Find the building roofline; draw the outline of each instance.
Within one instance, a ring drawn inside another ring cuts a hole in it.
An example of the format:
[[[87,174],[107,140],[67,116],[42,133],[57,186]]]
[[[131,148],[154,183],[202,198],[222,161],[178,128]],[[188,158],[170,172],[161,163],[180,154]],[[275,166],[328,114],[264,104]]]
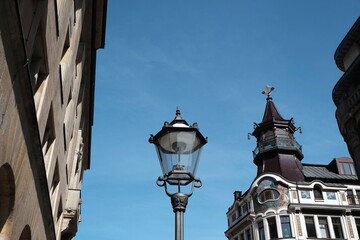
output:
[[[344,61],[343,60],[345,56],[354,42],[358,41],[360,38],[360,17],[358,17],[358,18],[353,25],[341,42],[335,52],[334,56],[335,62],[337,66],[340,70],[345,71]]]
[[[348,69],[341,77],[336,84],[333,89],[332,94],[333,101],[337,107],[338,107],[342,99],[346,97],[347,91],[350,87],[352,83],[352,82],[356,82],[358,77],[360,73],[360,56],[358,56],[351,65]]]

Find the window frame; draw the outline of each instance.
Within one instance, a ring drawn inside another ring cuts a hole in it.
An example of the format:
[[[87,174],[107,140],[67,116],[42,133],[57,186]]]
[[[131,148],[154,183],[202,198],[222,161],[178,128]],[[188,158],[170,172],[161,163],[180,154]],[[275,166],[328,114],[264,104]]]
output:
[[[263,240],[267,239],[265,237],[265,233],[263,220],[259,220],[261,221],[257,222],[258,228],[259,240]]]
[[[317,185],[315,185],[313,191],[315,201],[323,201],[324,199],[323,193],[321,187]]]
[[[327,217],[318,217],[319,232],[320,234],[319,238],[330,238],[330,232],[329,225]],[[325,235],[325,236],[323,235],[324,233]]]
[[[339,174],[342,175],[346,175],[351,176],[356,175],[356,172],[355,167],[353,162],[339,162],[338,164],[339,170]]]
[[[332,227],[334,232],[335,238],[339,238],[344,239],[344,233],[342,224],[341,219],[340,217],[331,217],[331,221],[333,226]],[[334,220],[338,220],[338,222],[334,222]],[[338,231],[335,230],[337,229]]]
[[[267,221],[269,231],[270,239],[274,239],[278,238],[277,224],[276,217],[277,216],[271,216],[273,217],[269,217],[266,219]]]
[[[307,237],[310,238],[316,238],[317,236],[315,222],[314,216],[304,216],[306,232],[307,232]],[[311,233],[311,236],[308,234]],[[312,220],[310,221],[307,220]]]
[[[311,194],[309,190],[300,190],[300,198],[303,199],[311,199]]]
[[[326,194],[326,199],[329,200],[337,200],[336,192],[334,191],[326,191],[325,194],[326,192],[325,196]]]
[[[353,219],[355,220],[355,224],[359,237],[360,235],[360,218],[358,217]]]
[[[289,238],[293,237],[292,234],[291,222],[290,217],[289,215],[281,215],[280,218],[281,230],[283,239],[284,238]],[[289,235],[284,233],[285,228],[286,229],[288,229],[289,233]]]

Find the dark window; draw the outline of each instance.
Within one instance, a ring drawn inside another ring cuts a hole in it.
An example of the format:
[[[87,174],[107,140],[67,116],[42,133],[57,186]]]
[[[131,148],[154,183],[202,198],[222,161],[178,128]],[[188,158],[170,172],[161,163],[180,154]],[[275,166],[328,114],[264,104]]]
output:
[[[319,217],[318,219],[319,223],[319,227],[321,236],[319,237],[325,238],[329,238],[330,234],[329,236],[329,230],[328,226],[327,219],[326,217]]]
[[[315,200],[323,200],[323,195],[320,187],[319,186],[315,186],[314,189],[314,194]]]
[[[245,240],[245,236],[243,232],[242,234],[241,232],[239,240],[240,239],[241,240]]]
[[[235,213],[233,214],[232,214],[231,218],[233,223],[236,219],[236,213]]]
[[[284,238],[287,237],[292,237],[291,228],[290,220],[289,216],[280,216],[281,221],[282,233]]]
[[[241,233],[240,236],[240,240],[245,240],[245,236],[244,233]]]
[[[239,206],[238,205],[237,210],[238,216],[241,217],[243,215],[241,211],[241,207]]]
[[[308,237],[316,237],[316,232],[315,228],[314,219],[312,216],[306,216],[305,219],[307,233]]]
[[[360,218],[355,218],[356,227],[359,234],[360,236]]]
[[[342,229],[341,222],[339,217],[333,217],[332,220],[333,227],[334,229],[335,237],[338,238],[343,238],[343,234]]]
[[[250,229],[247,229],[246,232],[246,240],[251,240],[252,238],[251,237],[251,233]]]
[[[242,213],[245,214],[248,212],[248,205],[246,202],[242,207]]]
[[[260,240],[265,240],[265,235],[264,228],[262,220],[261,222],[258,222],[259,239]]]
[[[270,236],[271,239],[276,238],[278,237],[277,228],[276,222],[276,218],[274,217],[269,218],[267,219],[269,228]]]

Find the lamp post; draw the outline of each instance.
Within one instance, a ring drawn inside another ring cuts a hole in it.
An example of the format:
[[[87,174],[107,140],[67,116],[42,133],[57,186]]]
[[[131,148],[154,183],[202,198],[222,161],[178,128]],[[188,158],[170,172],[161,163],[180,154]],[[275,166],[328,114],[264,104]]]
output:
[[[189,197],[193,194],[194,188],[200,188],[202,184],[200,179],[195,177],[195,175],[202,146],[207,143],[207,139],[200,132],[196,123],[189,125],[186,121],[181,118],[181,114],[179,109],[177,109],[175,118],[171,123],[165,122],[163,127],[155,136],[151,135],[149,139],[150,143],[154,144],[157,152],[163,175],[162,177],[158,177],[157,185],[165,188],[165,192],[171,199],[171,201],[175,215],[175,240],[184,240],[184,214]],[[182,192],[181,187],[184,187],[191,184],[191,188],[186,192]],[[167,185],[175,186],[178,191],[171,191]]]

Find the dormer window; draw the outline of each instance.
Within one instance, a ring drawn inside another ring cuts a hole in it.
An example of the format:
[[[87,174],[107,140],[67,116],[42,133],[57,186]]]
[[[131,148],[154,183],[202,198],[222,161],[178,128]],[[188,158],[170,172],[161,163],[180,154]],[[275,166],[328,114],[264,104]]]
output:
[[[339,174],[342,175],[356,175],[356,174],[353,162],[339,162],[338,164]]]

